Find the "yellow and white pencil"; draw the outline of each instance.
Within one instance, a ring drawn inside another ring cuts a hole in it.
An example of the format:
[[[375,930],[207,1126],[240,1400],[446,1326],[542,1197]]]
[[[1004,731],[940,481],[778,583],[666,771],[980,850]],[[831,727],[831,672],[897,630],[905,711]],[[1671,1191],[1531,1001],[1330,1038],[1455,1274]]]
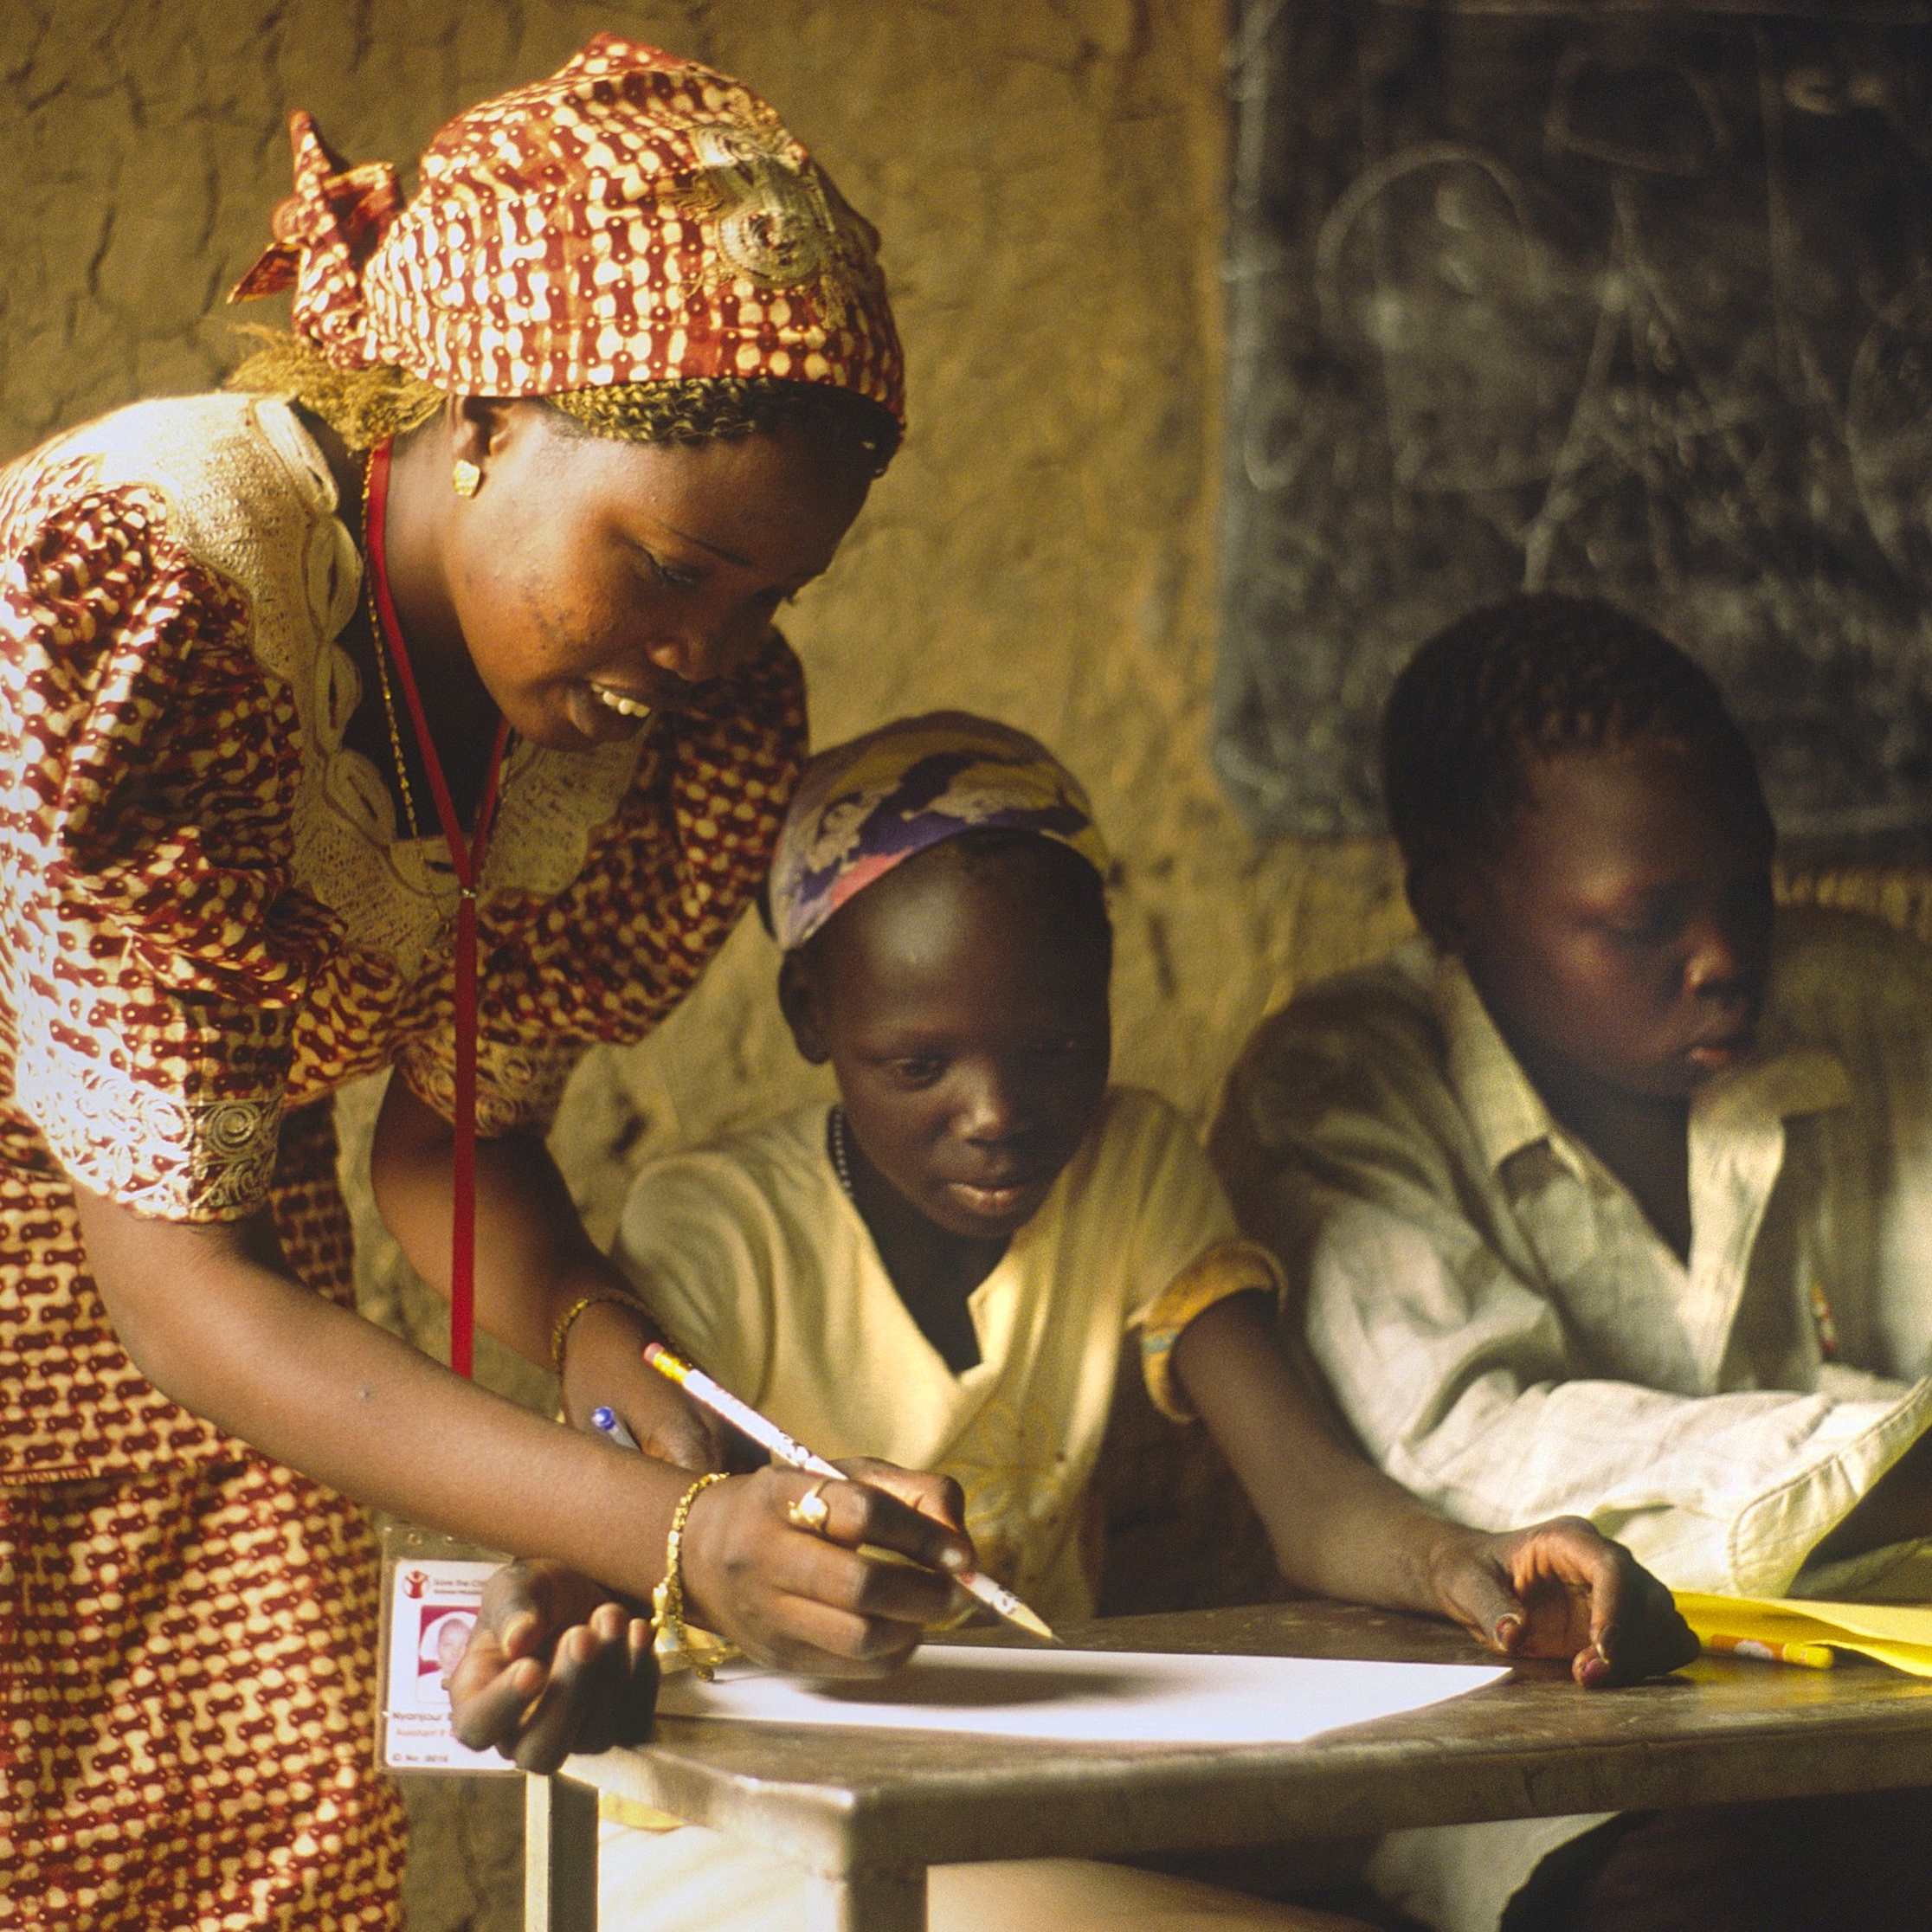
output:
[[[1836,1665],[1836,1652],[1827,1644],[1801,1641],[1781,1642],[1711,1633],[1702,1639],[1704,1649],[1717,1654],[1734,1655],[1815,1669],[1830,1669]]]

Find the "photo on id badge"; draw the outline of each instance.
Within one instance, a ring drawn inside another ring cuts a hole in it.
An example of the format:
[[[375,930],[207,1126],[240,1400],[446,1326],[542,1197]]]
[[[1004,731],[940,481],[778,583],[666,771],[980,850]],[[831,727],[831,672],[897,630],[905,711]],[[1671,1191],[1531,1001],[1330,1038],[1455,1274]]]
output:
[[[392,1769],[501,1770],[506,1763],[494,1753],[472,1751],[456,1742],[450,1730],[450,1701],[444,1680],[460,1659],[477,1614],[483,1585],[496,1565],[493,1562],[403,1556],[388,1568],[383,1760]]]

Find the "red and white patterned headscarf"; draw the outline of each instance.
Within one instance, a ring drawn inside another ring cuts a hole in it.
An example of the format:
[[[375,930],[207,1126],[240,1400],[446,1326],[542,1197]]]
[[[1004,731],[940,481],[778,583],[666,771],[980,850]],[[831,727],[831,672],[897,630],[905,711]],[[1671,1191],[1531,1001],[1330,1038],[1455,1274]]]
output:
[[[345,168],[304,112],[292,118],[296,191],[275,210],[273,244],[235,290],[234,300],[293,288],[293,326],[343,369],[394,364],[450,394],[521,397],[679,377],[763,377],[829,384],[871,397],[904,422],[903,364],[872,230],[759,97],[732,79],[650,47],[603,33],[552,77],[477,106],[443,127],[422,160],[422,187],[406,207],[388,163]]]

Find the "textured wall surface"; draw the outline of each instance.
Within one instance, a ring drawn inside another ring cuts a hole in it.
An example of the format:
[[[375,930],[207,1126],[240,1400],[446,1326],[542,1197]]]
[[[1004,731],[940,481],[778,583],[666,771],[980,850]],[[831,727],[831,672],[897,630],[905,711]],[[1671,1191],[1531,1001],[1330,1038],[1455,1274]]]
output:
[[[1247,1027],[1297,981],[1370,954],[1407,923],[1381,846],[1255,848],[1225,806],[1206,762],[1219,322],[1216,261],[1225,143],[1220,0],[0,0],[0,148],[10,158],[0,233],[0,455],[133,396],[205,387],[235,359],[222,295],[266,241],[268,211],[287,186],[287,113],[306,106],[350,158],[410,158],[449,112],[556,65],[600,26],[632,32],[736,72],[763,89],[881,231],[910,359],[913,433],[830,576],[791,613],[821,744],[895,714],[946,704],[988,712],[1042,734],[1085,776],[1118,856],[1117,1071],[1204,1113]],[[595,1224],[607,1228],[628,1175],[650,1152],[755,1117],[815,1089],[777,1023],[769,943],[745,929],[687,1007],[641,1050],[593,1056],[571,1088],[557,1144]],[[518,1923],[514,1780],[415,1790],[412,1924],[421,1932]],[[434,1345],[438,1323],[364,1214],[370,1309]],[[491,1356],[486,1373],[541,1403],[547,1380]],[[352,1181],[372,1097],[346,1103]]]

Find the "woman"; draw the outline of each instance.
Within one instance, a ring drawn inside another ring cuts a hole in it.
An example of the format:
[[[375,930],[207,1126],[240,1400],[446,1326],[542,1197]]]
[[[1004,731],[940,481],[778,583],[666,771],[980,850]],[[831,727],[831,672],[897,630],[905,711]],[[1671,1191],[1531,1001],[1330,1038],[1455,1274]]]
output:
[[[756,96],[706,69],[604,35],[552,78],[466,113],[437,137],[407,209],[386,166],[343,170],[298,115],[296,190],[241,295],[293,286],[295,338],[270,338],[228,395],[141,404],[55,439],[0,475],[0,1562],[5,1654],[4,1898],[18,1921],[98,1927],[386,1926],[397,1916],[401,1813],[370,1761],[376,1553],[355,1497],[487,1544],[560,1558],[632,1597],[659,1582],[676,1511],[687,1606],[755,1650],[853,1670],[900,1653],[947,1594],[938,1575],[907,1568],[858,1611],[836,1551],[785,1526],[782,1484],[732,1484],[691,1510],[692,1472],[716,1460],[706,1428],[636,1356],[650,1331],[580,1226],[541,1139],[565,1072],[589,1041],[638,1040],[690,987],[761,875],[804,744],[802,679],[771,620],[782,601],[826,568],[899,435],[901,364],[869,231]],[[443,1286],[464,1277],[465,1123],[477,1121],[475,1311],[493,1332],[560,1374],[571,1417],[608,1402],[663,1460],[621,1455],[478,1390],[356,1317],[328,1096],[346,1080],[394,1066],[371,1162],[379,1206],[416,1267]],[[863,1536],[936,1565],[961,1550],[939,1523],[872,1491]]]

